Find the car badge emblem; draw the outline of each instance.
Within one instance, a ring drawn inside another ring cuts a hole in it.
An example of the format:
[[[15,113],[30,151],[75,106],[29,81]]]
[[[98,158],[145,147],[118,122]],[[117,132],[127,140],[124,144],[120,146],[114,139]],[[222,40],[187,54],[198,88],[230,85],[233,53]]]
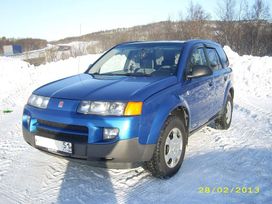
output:
[[[60,101],[58,105],[58,108],[62,108],[64,104],[64,101]]]

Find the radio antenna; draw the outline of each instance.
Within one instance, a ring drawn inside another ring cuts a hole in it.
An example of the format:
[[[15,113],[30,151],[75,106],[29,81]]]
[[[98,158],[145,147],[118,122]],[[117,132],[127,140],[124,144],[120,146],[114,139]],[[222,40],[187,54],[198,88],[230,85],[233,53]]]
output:
[[[78,43],[78,51],[75,52],[79,54],[78,55],[82,54],[80,53],[81,51],[81,46],[79,42]],[[79,73],[80,69],[79,71],[80,63],[80,56],[76,56],[78,57],[78,75]],[[81,24],[79,24],[79,36],[81,36]],[[77,47],[76,45],[75,48]]]

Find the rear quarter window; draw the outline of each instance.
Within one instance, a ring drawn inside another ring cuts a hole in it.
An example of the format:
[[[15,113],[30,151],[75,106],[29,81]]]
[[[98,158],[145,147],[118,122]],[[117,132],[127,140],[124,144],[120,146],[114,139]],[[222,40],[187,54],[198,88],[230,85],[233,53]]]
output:
[[[210,64],[212,69],[214,70],[218,70],[222,68],[222,66],[217,52],[216,49],[212,48],[206,48],[207,55],[209,60],[211,64]]]
[[[222,63],[223,67],[228,67],[229,65],[229,61],[227,56],[225,52],[222,47],[217,47],[217,49],[216,49],[218,53]]]

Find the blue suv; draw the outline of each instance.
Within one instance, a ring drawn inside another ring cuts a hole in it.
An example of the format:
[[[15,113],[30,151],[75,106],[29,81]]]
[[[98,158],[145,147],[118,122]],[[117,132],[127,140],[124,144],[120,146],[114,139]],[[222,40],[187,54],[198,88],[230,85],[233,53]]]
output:
[[[22,125],[24,140],[35,148],[59,155],[91,161],[104,166],[119,168],[120,164],[127,167],[141,164],[156,177],[164,178],[172,176],[179,170],[184,158],[186,145],[191,134],[210,122],[215,120],[215,128],[226,129],[230,127],[232,116],[234,92],[232,81],[232,70],[229,66],[228,58],[220,45],[214,42],[205,40],[191,40],[187,41],[159,41],[129,42],[120,44],[112,48],[103,55],[82,74],[69,77],[44,85],[33,92],[24,108]]]

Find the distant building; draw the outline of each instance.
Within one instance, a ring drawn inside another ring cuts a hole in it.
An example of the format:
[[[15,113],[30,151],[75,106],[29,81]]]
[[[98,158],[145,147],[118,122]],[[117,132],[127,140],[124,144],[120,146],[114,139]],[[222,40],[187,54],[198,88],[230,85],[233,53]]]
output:
[[[22,46],[20,45],[4,45],[3,48],[4,56],[10,56],[22,53]]]

